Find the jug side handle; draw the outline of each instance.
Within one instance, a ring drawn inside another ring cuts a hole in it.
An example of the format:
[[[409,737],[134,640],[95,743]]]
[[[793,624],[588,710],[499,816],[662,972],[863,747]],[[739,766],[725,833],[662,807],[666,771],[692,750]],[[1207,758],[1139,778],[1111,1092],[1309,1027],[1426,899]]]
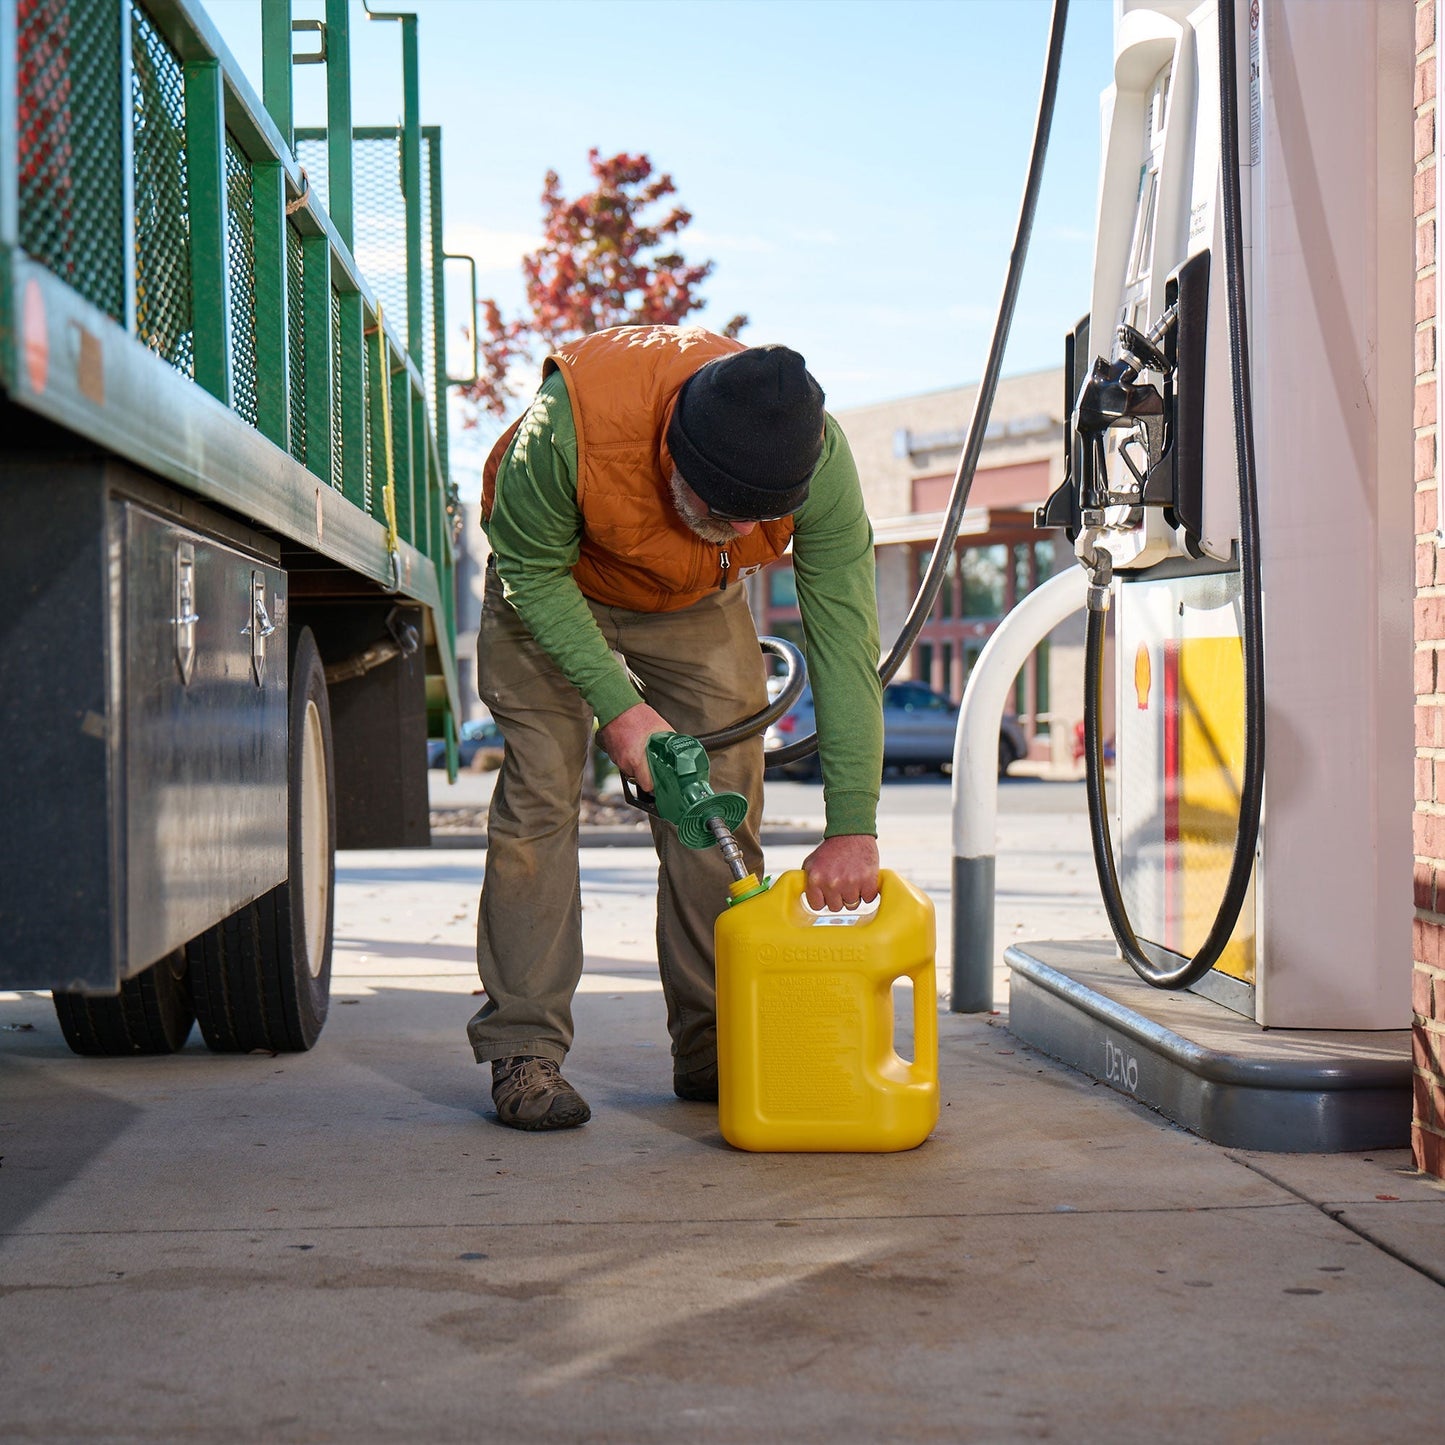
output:
[[[938,1020],[937,991],[932,958],[926,964],[929,986],[923,986],[919,977],[913,977],[914,1056],[909,1068],[913,1081],[919,1083],[931,1083],[938,1078]]]
[[[938,1024],[937,1009],[935,913],[932,901],[926,893],[892,870],[880,869],[880,899],[878,912],[869,922],[873,927],[885,921],[888,927],[901,930],[906,926],[903,914],[910,913],[928,920],[929,945],[925,955],[914,967],[903,969],[887,981],[885,988],[890,991],[897,978],[909,977],[913,985],[914,1057],[908,1069],[915,1082],[926,1083],[937,1079]]]
[[[927,920],[927,946],[914,964],[878,977],[880,1016],[886,1017],[889,1032],[892,1024],[891,991],[898,979],[908,978],[912,984],[913,1005],[914,1057],[906,1066],[912,1083],[929,1084],[937,1081],[938,1030],[936,964],[935,908],[928,895],[893,870],[879,869],[879,908],[872,918],[864,920],[859,926],[884,929],[879,945],[887,946],[891,934],[894,945],[900,944],[910,921]]]

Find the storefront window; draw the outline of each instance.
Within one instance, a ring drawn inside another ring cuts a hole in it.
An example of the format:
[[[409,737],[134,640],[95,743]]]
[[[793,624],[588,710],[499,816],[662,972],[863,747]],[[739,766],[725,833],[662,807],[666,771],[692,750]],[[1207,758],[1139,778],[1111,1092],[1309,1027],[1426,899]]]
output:
[[[801,650],[804,650],[804,635],[801,623],[796,621],[775,619],[769,625],[769,630],[772,635],[791,642]],[[778,661],[770,665],[772,672],[780,676],[785,669],[782,663]]]
[[[796,579],[792,567],[777,566],[768,572],[768,593],[770,607],[794,610],[797,606]]]
[[[1027,543],[1019,543],[1012,546],[1013,570],[1013,600],[1015,604],[1032,590],[1034,583],[1032,573],[1032,546]]]
[[[970,618],[993,618],[1002,616],[1005,610],[1005,581],[1009,560],[1009,550],[1003,543],[990,546],[967,549],[962,558],[963,616]]]
[[[963,681],[965,688],[971,676],[973,670],[982,651],[982,646],[970,645],[964,648],[964,666],[965,670]]]
[[[1037,735],[1048,735],[1048,725],[1046,715],[1049,710],[1049,642],[1047,638],[1039,644],[1030,660],[1020,672],[1015,684],[1014,695],[1014,709],[1022,718],[1029,712],[1028,693],[1028,681],[1030,669],[1033,673],[1034,691],[1034,714]]]

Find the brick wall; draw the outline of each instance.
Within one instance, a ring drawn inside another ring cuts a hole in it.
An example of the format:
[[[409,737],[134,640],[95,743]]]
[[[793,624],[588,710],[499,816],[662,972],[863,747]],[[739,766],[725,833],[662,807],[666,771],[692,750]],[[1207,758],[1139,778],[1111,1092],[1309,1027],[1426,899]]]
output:
[[[1412,1137],[1416,1166],[1445,1178],[1445,655],[1445,567],[1436,537],[1438,485],[1437,463],[1436,0],[1417,0],[1417,43],[1415,150],[1416,279],[1415,394],[1416,597],[1415,614],[1416,780],[1414,829],[1415,881],[1414,967],[1412,985],[1415,1103]]]

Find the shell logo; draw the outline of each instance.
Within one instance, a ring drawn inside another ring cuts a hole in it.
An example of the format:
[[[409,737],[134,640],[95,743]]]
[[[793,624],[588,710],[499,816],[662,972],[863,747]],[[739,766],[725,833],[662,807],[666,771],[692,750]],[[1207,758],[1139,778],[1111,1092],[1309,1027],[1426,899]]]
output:
[[[1134,680],[1138,710],[1148,710],[1152,679],[1152,671],[1148,647],[1141,643],[1136,652],[1134,671]]]

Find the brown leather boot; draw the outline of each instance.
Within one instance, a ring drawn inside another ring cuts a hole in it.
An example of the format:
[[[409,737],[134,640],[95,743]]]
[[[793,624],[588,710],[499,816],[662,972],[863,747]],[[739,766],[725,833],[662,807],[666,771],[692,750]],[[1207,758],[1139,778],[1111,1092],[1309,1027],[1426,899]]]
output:
[[[694,1102],[717,1102],[719,1096],[718,1087],[718,1068],[715,1062],[685,1071],[674,1069],[674,1094],[681,1099]]]
[[[493,1061],[492,1097],[499,1121],[506,1126],[529,1131],[572,1128],[587,1122],[591,1116],[589,1106],[561,1074],[559,1065],[548,1058],[524,1055]]]

